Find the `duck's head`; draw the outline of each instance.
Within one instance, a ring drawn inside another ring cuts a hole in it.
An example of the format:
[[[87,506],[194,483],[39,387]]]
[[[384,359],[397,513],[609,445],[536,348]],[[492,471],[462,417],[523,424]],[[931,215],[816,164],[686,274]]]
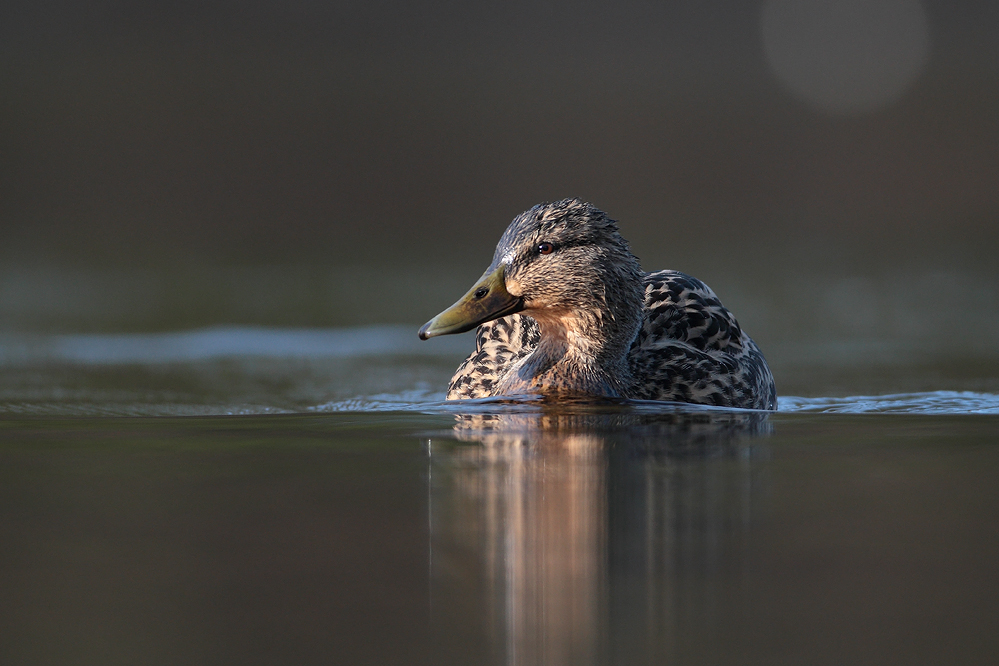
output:
[[[544,336],[547,330],[564,333],[574,327],[623,328],[619,333],[633,336],[640,322],[642,298],[641,270],[638,262],[619,233],[616,222],[590,204],[573,198],[557,202],[540,204],[516,217],[500,239],[491,264],[484,274],[459,301],[423,326],[418,333],[422,339],[470,330],[481,324],[520,311],[537,320]]]

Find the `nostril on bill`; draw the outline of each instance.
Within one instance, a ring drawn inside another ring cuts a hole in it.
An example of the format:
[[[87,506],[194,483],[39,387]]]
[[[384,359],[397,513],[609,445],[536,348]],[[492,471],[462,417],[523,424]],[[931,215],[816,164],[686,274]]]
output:
[[[489,290],[487,287],[481,287],[474,292],[474,297],[477,299],[482,299],[488,294]]]

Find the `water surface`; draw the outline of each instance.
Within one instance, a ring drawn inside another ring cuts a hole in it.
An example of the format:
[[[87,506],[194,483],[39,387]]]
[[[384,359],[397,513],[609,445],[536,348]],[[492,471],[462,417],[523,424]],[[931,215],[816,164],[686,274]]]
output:
[[[999,471],[999,425],[994,416],[794,413],[771,416],[721,410],[547,410],[522,406],[504,413],[437,415],[397,412],[186,418],[5,418],[1,420],[0,581],[5,592],[0,643],[4,663],[486,663],[507,664],[760,663],[989,663],[999,645],[993,626],[999,607],[999,501],[993,480]]]
[[[474,344],[468,334],[420,342],[411,326],[377,325],[351,328],[305,329],[224,326],[175,332],[118,334],[0,334],[0,414],[49,415],[213,415],[389,410],[449,413],[453,407],[443,405],[446,384],[455,367]],[[941,353],[915,355],[922,363],[907,354],[904,343],[892,352],[902,358],[885,362],[883,347],[853,343],[831,353],[825,342],[794,350],[777,344],[775,371],[779,380],[789,376],[791,388],[804,388],[817,396],[788,395],[780,384],[779,410],[783,412],[970,414],[999,414],[999,392],[943,389],[927,391],[886,391],[878,395],[831,396],[821,391],[845,382],[868,388],[873,374],[884,388],[914,388],[912,374],[936,369],[938,385],[999,386],[992,367],[997,360],[987,355],[975,363]],[[808,374],[805,387],[795,374]],[[958,376],[944,379],[942,368]]]
[[[171,333],[6,335],[0,348],[0,547],[0,663],[297,664],[975,663],[990,663],[999,646],[993,626],[999,613],[999,492],[999,395],[988,390],[937,389],[837,396],[820,392],[824,381],[841,381],[836,363],[812,374],[818,395],[782,395],[777,414],[655,403],[552,405],[529,400],[445,402],[442,388],[469,344],[467,336],[420,344],[411,327],[375,326],[347,329],[207,328]]]

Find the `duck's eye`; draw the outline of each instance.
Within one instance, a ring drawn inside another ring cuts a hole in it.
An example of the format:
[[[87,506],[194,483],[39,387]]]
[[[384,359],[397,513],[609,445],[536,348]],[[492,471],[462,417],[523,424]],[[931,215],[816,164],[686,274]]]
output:
[[[555,247],[552,243],[546,242],[541,242],[537,247],[537,252],[542,255],[546,255],[550,254],[554,251]]]

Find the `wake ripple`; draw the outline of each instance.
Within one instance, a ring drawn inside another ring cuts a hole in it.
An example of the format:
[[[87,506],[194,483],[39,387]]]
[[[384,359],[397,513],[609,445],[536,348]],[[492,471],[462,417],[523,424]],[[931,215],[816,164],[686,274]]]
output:
[[[316,405],[294,408],[247,403],[217,404],[201,404],[112,400],[104,401],[94,399],[45,401],[31,400],[0,400],[0,415],[21,416],[180,416],[351,413],[413,412],[426,414],[503,413],[536,412],[543,409],[536,400],[498,399],[466,400],[455,402],[446,402],[443,393],[424,389],[414,389],[400,392],[358,396],[331,401]],[[966,391],[936,391],[875,396],[826,397],[810,398],[789,396],[779,397],[779,414],[853,414],[999,415],[999,395]],[[678,403],[643,401],[624,402],[606,408],[616,412],[651,413],[685,411],[730,412],[752,412],[752,410],[735,410]],[[594,405],[589,411],[599,412],[602,408]]]
[[[925,414],[936,415],[959,414],[999,414],[999,395],[966,391],[934,391],[930,392],[893,394],[876,396],[831,397],[809,398],[787,396],[778,398],[779,412],[787,413],[870,414],[874,413],[897,414]]]
[[[966,391],[935,391],[931,392],[894,394],[875,396],[824,397],[812,398],[785,396],[778,399],[778,413],[873,414],[916,414],[939,415],[999,414],[999,395]],[[425,390],[414,390],[395,394],[382,394],[329,402],[308,409],[317,412],[360,412],[415,411],[442,413],[533,410],[538,409],[538,403],[531,401],[489,399],[453,402],[446,402],[442,393]],[[645,401],[625,401],[619,407],[629,407],[638,412],[673,411],[677,409],[744,412],[753,410],[733,410],[680,403]]]

